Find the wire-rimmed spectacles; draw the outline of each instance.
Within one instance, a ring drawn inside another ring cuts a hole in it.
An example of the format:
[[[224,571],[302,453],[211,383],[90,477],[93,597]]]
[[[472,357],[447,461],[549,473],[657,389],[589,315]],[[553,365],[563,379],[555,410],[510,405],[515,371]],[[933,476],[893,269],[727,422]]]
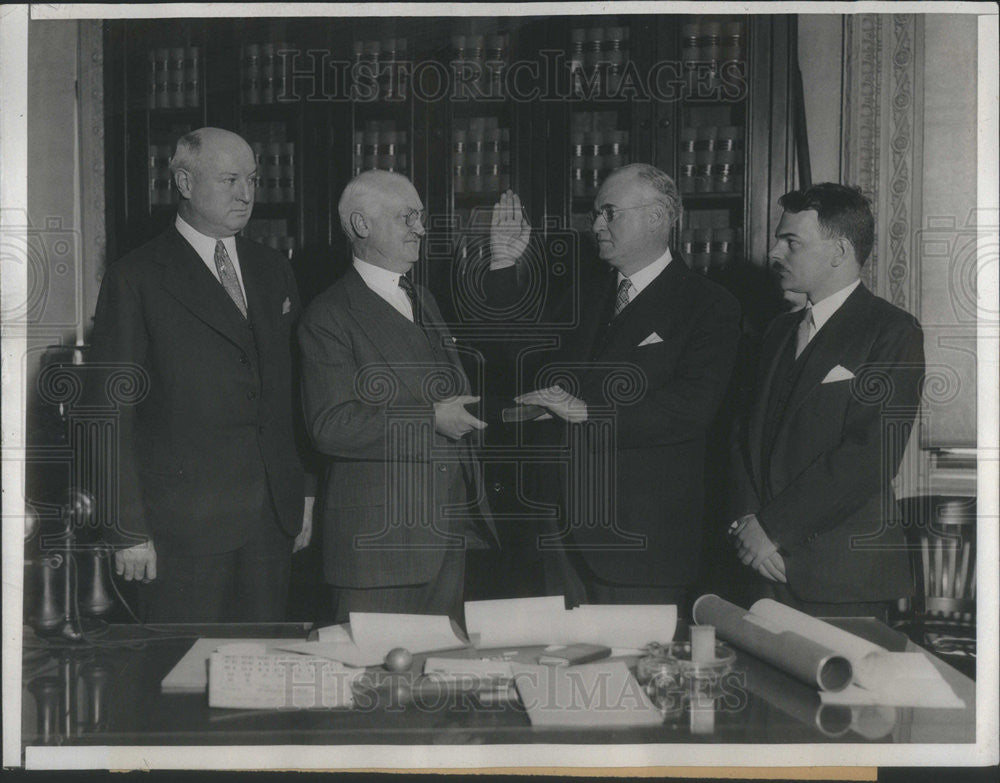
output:
[[[411,209],[403,215],[406,226],[412,228],[416,223],[419,220],[422,225],[426,224],[427,214],[427,209]]]
[[[652,202],[628,207],[617,207],[609,205],[603,206],[596,210],[592,210],[588,213],[592,222],[596,221],[598,217],[603,217],[608,224],[612,223],[619,212],[656,205],[659,202]]]

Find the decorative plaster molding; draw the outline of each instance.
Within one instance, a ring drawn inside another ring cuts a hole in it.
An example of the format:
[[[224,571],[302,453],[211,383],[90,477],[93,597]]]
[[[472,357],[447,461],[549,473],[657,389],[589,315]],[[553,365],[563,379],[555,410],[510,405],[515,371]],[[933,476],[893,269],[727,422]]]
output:
[[[861,14],[845,16],[843,92],[844,135],[842,149],[842,181],[858,185],[871,200],[876,222],[876,243],[864,272],[864,282],[877,293],[910,312],[919,313],[920,259],[913,256],[912,233],[922,225],[921,187],[923,116],[923,20],[916,14]]]

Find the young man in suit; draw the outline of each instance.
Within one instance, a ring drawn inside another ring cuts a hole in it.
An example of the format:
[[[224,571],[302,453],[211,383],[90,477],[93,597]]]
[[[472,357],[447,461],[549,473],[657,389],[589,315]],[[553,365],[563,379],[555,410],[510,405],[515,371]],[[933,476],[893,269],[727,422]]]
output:
[[[608,273],[580,293],[580,321],[554,362],[535,376],[542,384],[547,373],[564,380],[518,396],[518,403],[544,406],[555,419],[538,425],[539,437],[569,446],[568,473],[578,478],[560,478],[563,512],[558,549],[549,551],[548,570],[577,603],[686,603],[688,590],[699,580],[703,527],[705,437],[730,379],[740,335],[738,302],[723,289],[693,271],[669,249],[671,231],[681,215],[681,198],[671,178],[651,165],[631,163],[610,174],[595,197],[592,230]],[[501,221],[516,235],[519,216],[505,215],[501,204]]]
[[[242,138],[225,130],[204,127],[179,139],[170,166],[180,198],[176,219],[166,232],[107,268],[98,302],[89,360],[97,369],[127,366],[142,373],[149,390],[137,404],[123,406],[120,413],[119,502],[112,535],[122,548],[115,553],[116,571],[127,580],[139,580],[149,622],[279,621],[285,618],[291,553],[307,544],[311,533],[311,501],[304,504],[304,476],[294,437],[293,326],[299,313],[299,299],[289,263],[280,254],[236,236],[250,219],[257,170],[252,150]]]
[[[324,571],[333,587],[337,621],[347,620],[351,611],[369,611],[461,615],[466,549],[495,536],[470,435],[487,426],[464,407],[479,400],[469,394],[469,383],[452,339],[431,293],[405,276],[418,261],[424,229],[423,205],[411,182],[399,174],[374,170],[360,174],[346,186],[339,203],[340,223],[351,240],[354,258],[348,273],[310,303],[298,331],[303,357],[303,403],[307,428],[318,451],[328,457],[323,508]]]
[[[889,602],[911,594],[910,567],[891,485],[918,408],[924,361],[922,331],[913,317],[866,290],[859,275],[874,243],[874,221],[868,200],[855,188],[824,182],[803,191],[791,191],[778,201],[784,209],[768,259],[783,289],[807,296],[804,309],[777,317],[765,334],[755,399],[743,437],[734,452],[735,504],[729,533],[742,563],[759,573],[761,593],[815,615],[871,615],[884,618]]]

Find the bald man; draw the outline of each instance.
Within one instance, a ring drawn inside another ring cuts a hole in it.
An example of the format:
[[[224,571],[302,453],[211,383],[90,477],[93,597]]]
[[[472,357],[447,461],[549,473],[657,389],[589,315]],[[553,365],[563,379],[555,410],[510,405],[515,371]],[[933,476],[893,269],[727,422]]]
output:
[[[108,522],[117,545],[116,572],[127,580],[137,580],[147,622],[279,621],[285,618],[291,553],[307,544],[311,533],[311,498],[304,502],[304,473],[293,434],[297,403],[293,389],[293,331],[301,308],[288,260],[273,251],[236,236],[250,219],[257,176],[254,154],[242,137],[224,130],[206,127],[181,137],[169,165],[180,199],[175,223],[164,233],[107,268],[98,302],[89,360],[96,365],[138,367],[149,381],[143,400],[120,410],[118,504]]]
[[[316,449],[327,457],[323,513],[324,571],[333,591],[337,621],[347,621],[352,611],[419,613],[461,617],[467,547],[481,547],[496,536],[483,490],[471,437],[486,426],[465,407],[477,402],[432,294],[406,276],[418,261],[425,223],[423,205],[413,185],[402,175],[369,170],[348,183],[338,205],[341,223],[353,246],[353,263],[347,274],[309,304],[299,330],[303,364],[303,402],[306,424]]]

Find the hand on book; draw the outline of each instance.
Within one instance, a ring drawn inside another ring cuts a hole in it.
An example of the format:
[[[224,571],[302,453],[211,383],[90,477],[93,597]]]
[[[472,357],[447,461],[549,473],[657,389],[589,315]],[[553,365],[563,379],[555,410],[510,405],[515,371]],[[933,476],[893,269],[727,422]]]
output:
[[[536,405],[545,408],[550,412],[568,422],[581,422],[586,421],[588,416],[586,403],[570,394],[557,385],[523,394],[515,398],[515,402],[524,405]]]

